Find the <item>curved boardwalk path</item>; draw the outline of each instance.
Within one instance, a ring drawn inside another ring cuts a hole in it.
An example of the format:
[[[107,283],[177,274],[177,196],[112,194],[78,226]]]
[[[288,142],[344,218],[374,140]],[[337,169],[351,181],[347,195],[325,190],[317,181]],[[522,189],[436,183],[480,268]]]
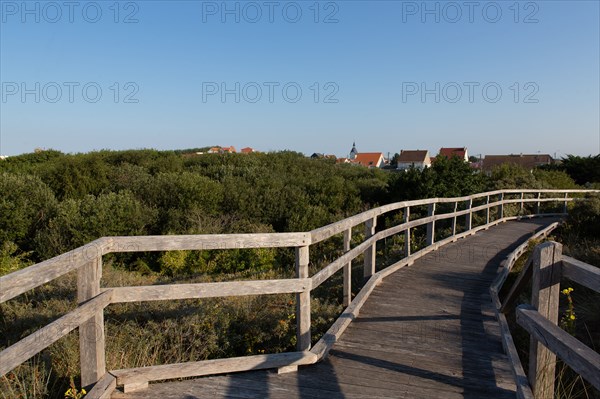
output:
[[[517,246],[537,230],[558,219],[545,218],[504,223],[447,245],[389,276],[375,289],[361,310],[360,315],[348,328],[323,362],[299,368],[298,372],[279,375],[269,371],[258,371],[172,382],[153,384],[147,389],[127,394],[115,392],[113,398],[148,399],[286,398],[484,398],[515,398],[515,389],[511,369],[502,348],[499,328],[495,318],[488,290],[499,269],[500,262]]]

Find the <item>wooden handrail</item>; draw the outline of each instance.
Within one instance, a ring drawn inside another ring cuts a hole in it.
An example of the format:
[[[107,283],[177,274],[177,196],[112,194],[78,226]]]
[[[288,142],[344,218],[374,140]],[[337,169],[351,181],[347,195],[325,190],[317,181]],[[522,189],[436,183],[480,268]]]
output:
[[[571,193],[592,193],[600,190],[497,190],[463,197],[449,198],[433,198],[400,202],[375,208],[309,232],[287,233],[197,235],[105,237],[61,255],[0,278],[0,304],[76,269],[79,274],[78,297],[80,304],[76,309],[34,334],[44,334],[59,323],[62,334],[79,327],[80,335],[94,333],[93,342],[84,342],[81,347],[82,367],[82,381],[87,385],[102,380],[109,386],[114,385],[104,372],[104,334],[103,309],[111,303],[142,301],[288,293],[297,293],[298,351],[310,350],[310,292],[344,267],[344,303],[349,306],[334,325],[340,334],[374,287],[381,279],[398,269],[412,263],[421,256],[459,238],[508,220],[539,215],[504,216],[504,204],[531,202],[556,202],[565,203],[578,199],[567,196]],[[102,269],[102,256],[109,253],[153,251],[258,248],[274,248],[279,247],[296,247],[296,278],[293,279],[108,288],[100,289],[99,285]],[[310,278],[308,271],[310,245],[321,241],[344,232],[344,254]],[[375,274],[375,250],[378,241],[402,232],[407,239],[404,259]],[[4,374],[63,336],[59,334],[28,347],[29,337],[0,352],[3,360],[10,356],[11,361],[2,363],[0,374]],[[365,253],[365,277],[369,280],[355,300],[351,302],[350,267],[352,260]],[[410,254],[410,230],[423,225],[428,225],[428,247]],[[404,222],[377,233],[375,229],[378,217],[396,210],[404,210]],[[452,219],[452,236],[435,243],[435,221]],[[352,228],[365,223],[366,239],[354,248],[350,247]],[[428,216],[410,221],[410,207],[429,205]],[[330,348],[332,335],[327,335],[315,347],[317,357],[321,358]],[[472,227],[472,214],[486,211],[485,225]],[[436,204],[454,203],[454,212],[436,213]],[[460,216],[466,216],[465,232],[456,233],[456,218]],[[563,197],[541,198],[540,194],[561,193]],[[495,220],[490,220],[490,208],[499,208]],[[484,198],[486,203],[473,206],[474,201]],[[458,210],[459,202],[467,203],[466,209]],[[520,194],[518,199],[506,198],[506,195]],[[65,329],[65,321],[78,321]],[[524,194],[536,194],[536,198],[526,198]],[[498,200],[491,202],[490,197],[498,195]],[[560,213],[540,215],[564,215]],[[165,374],[164,378],[175,378]]]
[[[503,284],[494,284],[490,289],[496,305],[498,318],[506,320],[503,313],[509,311],[528,281],[532,280],[532,305],[519,305],[516,312],[517,323],[531,334],[529,383],[521,388],[524,393],[523,397],[529,397],[530,385],[535,398],[546,398],[554,396],[554,385],[556,356],[560,357],[565,363],[595,387],[600,390],[600,355],[557,326],[558,320],[558,303],[561,278],[569,279],[600,293],[600,269],[562,254],[562,247],[559,243],[547,242],[537,246],[511,288],[503,304],[498,299],[497,293]],[[510,270],[527,245],[525,242],[508,256],[504,270]],[[507,350],[516,373],[523,377],[522,367],[518,356],[510,356],[511,351],[515,353],[514,347]],[[507,325],[502,330],[503,340],[506,348],[506,341],[513,342]]]

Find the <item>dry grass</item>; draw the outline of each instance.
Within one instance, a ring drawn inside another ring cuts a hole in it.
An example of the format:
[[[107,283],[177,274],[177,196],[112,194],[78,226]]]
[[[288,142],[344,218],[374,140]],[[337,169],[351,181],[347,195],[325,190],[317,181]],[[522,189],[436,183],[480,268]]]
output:
[[[134,367],[295,350],[295,297],[291,294],[262,296],[118,304],[110,305],[105,311],[106,353],[107,368],[111,370]],[[27,362],[0,378],[0,398],[63,398],[71,377],[78,381],[79,363],[78,334],[74,331],[61,339]],[[0,348],[5,348],[64,314],[75,307],[75,274],[70,274],[0,305]],[[315,295],[312,300],[313,318],[313,339],[317,340],[341,313],[342,307],[334,297],[330,302]],[[127,286],[174,282],[158,275],[147,275],[119,270],[105,265],[102,286]],[[282,274],[271,271],[258,273],[249,271],[236,275],[198,276],[184,280],[188,282],[283,278]],[[341,291],[336,288],[322,292],[326,294]]]

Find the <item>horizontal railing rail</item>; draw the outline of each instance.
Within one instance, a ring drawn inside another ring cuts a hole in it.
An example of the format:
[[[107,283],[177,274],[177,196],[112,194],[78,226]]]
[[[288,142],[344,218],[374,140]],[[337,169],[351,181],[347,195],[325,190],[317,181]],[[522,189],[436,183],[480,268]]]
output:
[[[490,290],[501,329],[503,344],[512,366],[517,384],[517,398],[554,398],[556,360],[557,356],[583,378],[600,390],[600,354],[585,345],[558,326],[558,305],[561,279],[568,279],[600,293],[600,268],[585,263],[562,254],[562,245],[555,242],[547,242],[536,246],[532,254],[525,262],[520,272],[501,304],[498,294],[509,273],[521,255],[526,252],[530,241],[546,236],[557,227],[558,223],[554,223],[533,236],[510,254],[504,262],[504,268],[492,285]],[[529,372],[526,376],[521,363],[504,313],[512,310],[519,296],[530,282],[532,286],[532,305],[524,304],[517,307],[516,314],[517,323],[531,335]]]
[[[445,244],[505,221],[519,218],[566,214],[568,202],[579,199],[568,194],[585,195],[599,190],[511,190],[494,191],[454,198],[433,198],[400,202],[382,206],[308,232],[288,233],[105,237],[79,248],[0,278],[0,304],[77,269],[78,274],[77,295],[79,306],[59,319],[0,352],[0,374],[4,375],[74,329],[80,329],[81,386],[94,387],[88,394],[88,398],[101,397],[118,385],[123,385],[125,391],[143,388],[151,381],[263,368],[277,368],[281,371],[291,371],[301,365],[314,363],[324,357],[347,326],[357,315],[372,290],[386,276]],[[297,351],[293,352],[211,360],[174,365],[162,365],[106,372],[103,308],[115,303],[254,295],[284,294],[296,294]],[[243,248],[296,248],[296,277],[287,279],[101,288],[102,256],[111,253],[183,250],[217,250]],[[311,350],[310,293],[342,268],[344,272],[343,281],[345,311]],[[344,254],[309,277],[309,249],[311,245],[344,233]],[[404,234],[404,258],[376,273],[375,268],[376,246],[379,241],[397,234]],[[363,254],[365,284],[353,300],[351,293],[351,262]],[[378,217],[399,210],[403,212],[403,223],[376,232]],[[411,254],[411,229],[427,226],[425,247]],[[450,236],[435,242],[436,221],[452,219]],[[365,239],[351,249],[352,229],[364,224]],[[542,213],[539,206],[544,202],[563,203],[563,212]],[[521,203],[519,216],[504,216],[504,205]],[[411,208],[427,205],[427,216],[411,220]],[[484,223],[473,227],[473,214],[485,211]],[[438,213],[437,204],[453,204],[453,211]],[[536,203],[535,213],[526,214],[524,203]],[[464,217],[464,231],[457,232],[457,217]],[[473,207],[474,201],[486,201]],[[563,197],[541,195],[558,194]]]

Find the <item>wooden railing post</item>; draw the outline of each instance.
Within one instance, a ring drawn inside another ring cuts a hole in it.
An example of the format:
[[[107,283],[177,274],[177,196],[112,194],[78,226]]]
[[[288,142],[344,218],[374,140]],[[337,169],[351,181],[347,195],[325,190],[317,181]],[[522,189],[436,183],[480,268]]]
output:
[[[540,201],[539,201],[537,202],[536,203],[536,207],[535,214],[539,214],[540,212]],[[537,194],[537,199],[539,200],[541,198],[541,194],[539,191]]]
[[[490,197],[488,194],[486,202],[487,206],[486,211],[486,225],[490,223],[490,210],[489,205],[490,201]]]
[[[563,206],[563,213],[566,214],[568,213],[568,209],[567,207],[568,203],[567,198],[568,200],[568,194],[567,191],[564,195],[565,200]]]
[[[534,250],[533,261],[532,292],[532,306],[536,308],[541,315],[556,325],[558,321],[558,309],[560,288],[562,249],[562,244],[554,242],[547,242],[537,246]],[[553,398],[556,361],[556,356],[533,337],[530,337],[529,379],[536,398]]]
[[[456,234],[456,224],[457,218],[455,215],[452,220],[452,236],[455,236]],[[458,202],[454,202],[454,213],[456,213],[458,208]]]
[[[503,212],[503,205],[502,201],[504,200],[504,193],[500,193],[498,199],[500,203],[500,205],[498,205],[498,220],[502,219],[504,217]]]
[[[427,223],[427,240],[426,245],[428,246],[433,244],[435,240],[435,221],[430,221],[432,222]],[[431,203],[428,207],[428,216],[430,217],[435,215],[436,204],[435,203]]]
[[[296,294],[296,316],[297,338],[297,351],[305,351],[310,349],[311,345],[311,317],[310,294],[310,290],[308,288],[303,292]],[[296,278],[308,278],[309,274],[308,265],[309,267],[309,246],[296,247]]]
[[[410,256],[411,252],[411,239],[410,228],[405,229],[405,255],[406,257]],[[410,208],[408,205],[405,209],[404,216],[404,223],[408,223],[410,220]]]
[[[465,215],[466,222],[465,220],[465,231],[467,231],[471,230],[472,224],[472,213],[471,211],[473,199],[470,199],[466,201],[466,209],[470,211]]]
[[[521,201],[520,204],[520,213],[518,214],[522,215],[523,214],[524,204],[524,194],[525,193],[521,192],[520,197]]]
[[[370,247],[365,250],[364,257],[364,276],[365,280],[371,277],[375,273],[376,257],[376,243],[373,243]],[[375,233],[377,218],[375,215],[373,218],[369,219],[365,222],[365,239],[372,237]]]
[[[352,271],[351,267],[353,262],[348,262],[343,269],[343,303],[346,307],[350,305],[352,299],[351,282]],[[344,231],[344,253],[350,250],[351,245],[352,227]]]
[[[106,371],[105,367],[105,342],[103,308],[92,317],[80,324],[79,329],[80,362],[81,372],[81,386],[87,388],[96,383],[99,379],[103,377]],[[100,294],[100,283],[102,272],[102,259],[100,254],[94,254],[94,258],[78,269],[77,282],[77,300],[80,305],[90,299]]]

